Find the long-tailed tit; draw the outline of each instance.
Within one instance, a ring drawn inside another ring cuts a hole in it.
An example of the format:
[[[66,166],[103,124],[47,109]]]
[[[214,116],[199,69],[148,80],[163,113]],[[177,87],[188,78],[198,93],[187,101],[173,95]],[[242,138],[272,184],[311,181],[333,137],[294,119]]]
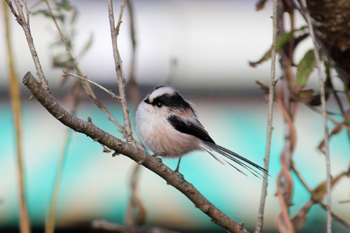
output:
[[[168,85],[159,85],[149,94],[145,97],[139,105],[136,114],[136,123],[138,135],[146,147],[157,155],[174,158],[179,157],[179,161],[175,171],[178,171],[182,156],[190,152],[198,150],[205,150],[221,163],[223,163],[221,159],[216,155],[221,155],[223,160],[242,173],[245,174],[232,163],[233,162],[243,167],[256,176],[261,176],[260,172],[267,172],[265,169],[245,158],[231,151],[216,144],[205,129],[203,125],[198,121],[196,113],[189,102],[184,99],[175,89]]]

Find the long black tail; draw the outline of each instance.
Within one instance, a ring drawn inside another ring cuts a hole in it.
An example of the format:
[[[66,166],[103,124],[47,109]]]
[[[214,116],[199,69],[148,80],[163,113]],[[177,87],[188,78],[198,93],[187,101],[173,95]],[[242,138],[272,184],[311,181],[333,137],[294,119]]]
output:
[[[238,171],[243,174],[247,176],[245,173],[232,164],[232,162],[236,163],[243,167],[256,177],[264,177],[263,174],[265,173],[269,173],[265,169],[245,158],[241,156],[236,153],[229,150],[214,143],[206,141],[203,141],[204,146],[203,146],[205,150],[211,154],[214,158],[220,162],[221,162],[212,152],[214,151],[218,153],[223,156],[223,160]]]

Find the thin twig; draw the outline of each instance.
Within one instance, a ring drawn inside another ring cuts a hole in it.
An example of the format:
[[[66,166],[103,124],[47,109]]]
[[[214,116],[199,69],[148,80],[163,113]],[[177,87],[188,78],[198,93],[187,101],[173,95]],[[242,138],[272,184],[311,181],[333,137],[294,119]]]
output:
[[[268,172],[269,165],[269,161],[271,144],[271,140],[273,128],[272,124],[273,120],[273,111],[274,93],[276,81],[275,78],[276,52],[277,34],[277,14],[278,0],[274,0],[273,13],[273,40],[271,50],[271,76],[269,92],[268,116],[268,123],[267,138],[265,155],[264,162],[264,169]],[[268,187],[267,177],[268,173],[264,173],[263,184],[261,194],[260,204],[257,222],[256,226],[255,233],[260,233],[263,229],[264,211],[267,193],[267,185]]]
[[[45,224],[45,233],[54,233],[55,225],[55,219],[57,202],[60,189],[62,176],[64,165],[65,160],[67,155],[68,149],[70,143],[72,132],[71,128],[66,128],[66,132],[63,141],[60,154],[58,160],[56,172],[55,177],[54,187],[52,193],[50,204]],[[83,94],[82,87],[79,82],[75,82],[67,95],[68,99],[72,99],[73,104],[70,112],[75,115],[79,104],[82,98],[83,98]]]
[[[307,107],[313,111],[317,113],[322,116],[322,111],[315,107],[311,105],[299,98],[295,96],[292,96],[292,98],[302,103]],[[337,121],[333,118],[327,115],[326,116],[327,120],[328,120],[337,126],[340,125],[342,128],[348,130],[346,131],[350,131],[350,126],[346,125],[345,122],[339,122]]]
[[[79,75],[84,77],[84,75],[82,71],[80,69],[75,59],[72,54],[69,46],[61,30],[53,13],[49,3],[48,0],[44,0],[47,6],[51,16],[59,33],[61,39],[66,48],[67,53],[70,61],[72,62],[74,67],[77,71]],[[96,99],[96,97],[94,93],[89,85],[83,81],[82,82],[87,93],[92,99]]]
[[[137,187],[141,168],[139,164],[135,164],[130,179],[130,187],[131,191],[130,196],[130,201],[129,201],[125,216],[125,225],[141,225],[146,221],[147,211],[145,206],[137,191]],[[130,35],[132,46],[132,53],[128,86],[129,92],[130,90],[131,101],[136,109],[140,102],[141,98],[135,77],[136,69],[136,36],[134,22],[134,11],[133,5],[131,0],[126,1],[129,17],[130,24],[129,25],[130,31]]]
[[[280,62],[282,69],[282,83],[279,85],[276,99],[283,115],[285,125],[284,126],[285,130],[284,134],[285,140],[284,147],[280,157],[281,170],[276,181],[276,186],[279,199],[279,204],[282,212],[278,216],[277,226],[280,232],[293,232],[293,224],[290,218],[290,212],[289,208],[292,204],[293,186],[293,179],[290,170],[291,166],[290,162],[293,155],[296,143],[296,130],[294,125],[294,121],[297,104],[292,102],[291,97],[293,90],[295,78],[292,72],[292,59],[293,47],[290,45],[293,44],[293,40],[291,40],[288,47],[286,47],[287,51],[281,49],[279,53],[281,57]],[[283,15],[286,9],[286,1],[279,1],[279,4],[277,12],[278,18],[278,30],[279,37],[285,33],[284,26],[285,21]],[[290,30],[294,31],[294,17],[290,15]],[[286,11],[291,15],[293,11]]]
[[[131,191],[130,198],[125,217],[125,224],[129,226],[134,225],[143,225],[145,221],[147,216],[147,212],[144,204],[141,199],[140,199],[138,194],[137,189],[139,178],[140,165],[139,164],[135,164],[130,179],[130,185]],[[134,211],[137,211],[136,216],[133,215],[135,215]]]
[[[3,1],[4,20],[5,24],[6,42],[7,54],[9,70],[9,79],[10,93],[12,109],[15,132],[17,151],[16,163],[17,167],[17,173],[19,197],[19,211],[20,233],[30,233],[30,223],[27,205],[25,191],[26,193],[25,184],[25,179],[23,162],[22,139],[22,122],[21,101],[20,90],[19,85],[17,80],[17,76],[15,67],[10,34],[10,30],[9,13],[8,8],[5,1]]]
[[[313,196],[312,198],[313,192],[313,190],[308,186],[306,182],[301,175],[299,170],[296,168],[294,164],[293,163],[292,168],[294,172],[297,177],[301,182],[310,194],[313,202],[317,201],[317,203],[321,205],[321,207],[327,210],[327,205],[325,204],[320,200],[316,199]],[[333,218],[341,224],[345,226],[346,227],[350,228],[350,222],[348,221],[336,214],[332,211],[331,210],[331,214]]]
[[[296,167],[293,161],[292,165],[292,169],[293,171],[300,181],[308,191],[311,195],[312,194],[312,190],[308,185],[301,175],[299,171]]]
[[[104,91],[109,94],[114,98],[118,100],[120,100],[120,97],[112,92],[111,90],[107,90],[106,88],[99,84],[86,78],[87,77],[82,77],[78,75],[64,71],[64,74],[65,76],[69,76],[74,77],[87,82],[94,85],[98,87]]]
[[[136,81],[135,77],[136,69],[136,36],[134,22],[134,13],[132,4],[131,0],[127,0],[126,3],[127,3],[127,7],[129,14],[130,22],[129,26],[130,30],[130,35],[132,46],[132,54],[131,58],[130,71],[128,83],[128,87],[129,89],[132,102],[133,103],[135,108],[140,104],[141,98]]]
[[[110,113],[107,109],[97,98],[90,86],[87,82],[83,80],[82,82],[85,91],[89,97],[91,101],[107,115],[109,120],[113,122],[120,129],[122,134],[125,135],[126,133],[124,128]],[[61,39],[66,48],[66,49],[69,59],[72,63],[77,72],[80,77],[85,77],[74,57],[71,52],[70,48],[59,26],[50,6],[49,2],[46,0],[44,0],[46,3],[52,18],[59,33]]]
[[[29,48],[36,68],[37,74],[45,90],[50,93],[49,86],[48,88],[48,83],[44,75],[38,55],[34,45],[33,39],[31,33],[29,23],[29,18],[27,22],[26,21],[23,11],[22,6],[19,0],[15,0],[15,2],[18,13],[15,11],[10,0],[6,0],[6,1],[15,17],[17,21],[23,29],[25,34],[28,45]]]
[[[350,99],[349,88],[347,84],[345,83],[343,83],[344,89],[344,93],[346,97],[348,104],[349,108],[350,106]]]
[[[50,203],[50,205],[48,213],[46,220],[45,229],[45,233],[54,233],[55,225],[55,218],[57,202],[60,188],[63,169],[64,162],[65,160],[68,149],[69,143],[71,138],[72,130],[69,128],[66,129],[65,137],[63,141],[62,147],[58,161],[57,165],[57,169],[54,186]],[[73,109],[72,114],[75,114],[76,108],[76,104],[75,102]]]
[[[332,218],[341,224],[349,228],[350,228],[350,222],[346,220],[332,211],[331,210],[331,214]],[[322,206],[321,207],[327,211],[328,211],[328,203],[326,206],[326,204],[322,202],[318,203]]]
[[[126,140],[129,142],[134,140],[132,135],[130,119],[129,115],[129,111],[127,107],[126,97],[125,92],[125,81],[124,76],[122,71],[122,67],[120,55],[118,49],[117,42],[117,38],[119,33],[119,29],[122,22],[123,21],[121,21],[126,1],[126,0],[123,1],[123,4],[120,11],[119,18],[116,29],[115,24],[112,0],[108,0],[108,7],[110,27],[113,50],[113,54],[115,63],[115,67],[118,79],[119,94],[123,112],[124,122],[126,136]]]
[[[316,41],[313,29],[311,22],[311,18],[308,10],[306,0],[302,0],[302,5],[304,9],[307,22],[309,28],[310,36],[311,36],[314,48],[314,54],[318,71],[320,90],[321,99],[323,116],[323,124],[325,137],[324,142],[324,151],[326,159],[327,175],[327,233],[331,233],[332,231],[331,204],[331,164],[329,151],[328,136],[327,118],[326,109],[325,93],[324,84],[324,79],[321,67],[319,55],[319,50]]]
[[[337,92],[335,90],[332,82],[330,79],[330,83],[333,94],[338,105],[341,112],[341,114],[344,120],[344,123],[347,123],[348,121],[348,117],[346,112],[345,111],[341,101],[339,97]],[[350,133],[348,130],[347,133],[349,141],[350,143]],[[327,111],[328,114],[327,113],[327,117],[328,115],[330,111]]]

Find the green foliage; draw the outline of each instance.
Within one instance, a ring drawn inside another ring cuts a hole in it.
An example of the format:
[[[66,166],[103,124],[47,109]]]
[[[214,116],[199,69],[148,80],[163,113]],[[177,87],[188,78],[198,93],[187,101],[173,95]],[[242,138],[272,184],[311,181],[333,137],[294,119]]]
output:
[[[316,64],[316,62],[313,49],[311,49],[307,51],[304,56],[300,61],[298,65],[297,70],[295,85],[296,88],[303,88],[306,84],[308,80],[309,75],[311,74]]]

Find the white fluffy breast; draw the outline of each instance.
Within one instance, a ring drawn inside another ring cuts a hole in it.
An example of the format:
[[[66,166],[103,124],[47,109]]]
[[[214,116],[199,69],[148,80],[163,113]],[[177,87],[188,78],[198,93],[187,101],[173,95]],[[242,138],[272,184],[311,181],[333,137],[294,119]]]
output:
[[[146,103],[142,101],[139,106],[136,113],[136,125],[138,134],[140,138],[144,145],[150,150],[155,153],[164,153],[164,157],[179,157],[192,151],[201,149],[200,145],[200,140],[192,135],[182,133],[178,131],[168,122],[167,118],[168,112],[166,115],[164,111],[167,109],[162,110],[156,107]]]

